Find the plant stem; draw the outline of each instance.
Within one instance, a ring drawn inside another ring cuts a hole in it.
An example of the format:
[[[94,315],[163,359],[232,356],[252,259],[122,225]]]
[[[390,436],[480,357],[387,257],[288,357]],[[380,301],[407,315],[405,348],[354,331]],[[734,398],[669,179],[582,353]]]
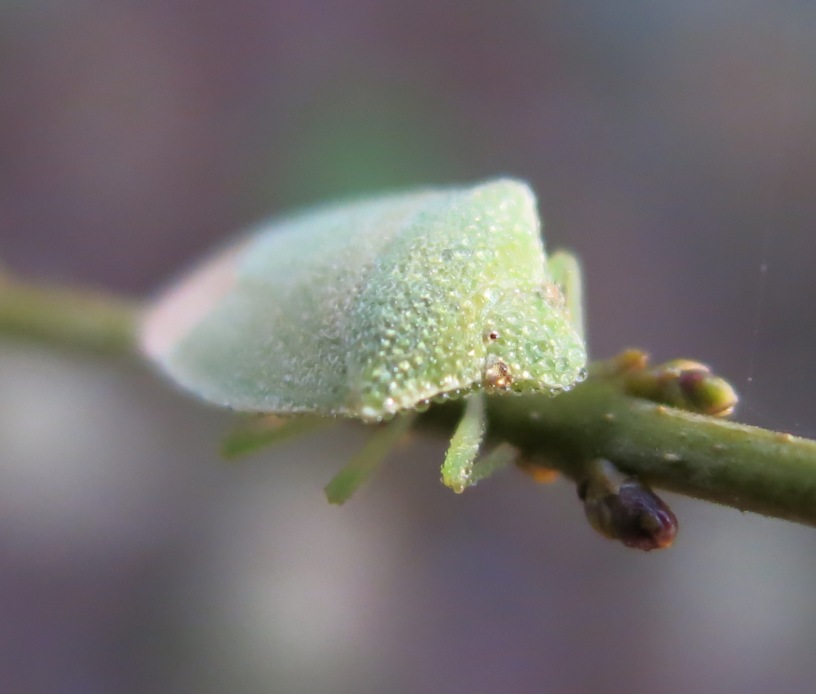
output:
[[[0,275],[0,336],[20,338],[91,353],[112,355],[131,354],[135,352],[137,326],[140,307],[137,302],[95,291],[20,281],[7,275]]]
[[[610,459],[624,472],[635,475],[655,487],[753,512],[816,526],[816,442],[809,440],[664,406],[625,394],[615,379],[593,376],[572,391],[553,398],[542,396],[490,398],[488,413],[492,434],[519,447],[530,457],[540,458],[573,478],[581,477],[588,461],[598,458]]]
[[[745,510],[816,526],[816,442],[668,407],[628,394],[614,371],[600,363],[591,370],[592,375],[572,391],[553,398],[542,396],[497,396],[488,398],[489,437],[496,441],[505,441],[520,448],[529,459],[558,469],[573,478],[580,478],[591,459],[607,458],[628,474],[635,475],[656,487]],[[97,354],[137,354],[136,339],[140,307],[137,302],[97,292],[36,284],[0,275],[0,336],[27,339]],[[446,406],[433,409],[422,418],[429,423],[448,423],[457,408]]]

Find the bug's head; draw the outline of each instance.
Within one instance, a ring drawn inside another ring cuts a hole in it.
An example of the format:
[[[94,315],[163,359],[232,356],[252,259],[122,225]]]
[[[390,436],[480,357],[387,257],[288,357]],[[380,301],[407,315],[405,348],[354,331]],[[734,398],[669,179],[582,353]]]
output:
[[[500,297],[486,313],[486,324],[483,336],[486,352],[483,374],[483,386],[488,391],[511,391],[520,393],[542,391],[557,392],[570,389],[573,385],[584,378],[587,358],[585,343],[579,331],[572,321],[556,288],[549,286],[531,292],[514,287],[501,292]]]

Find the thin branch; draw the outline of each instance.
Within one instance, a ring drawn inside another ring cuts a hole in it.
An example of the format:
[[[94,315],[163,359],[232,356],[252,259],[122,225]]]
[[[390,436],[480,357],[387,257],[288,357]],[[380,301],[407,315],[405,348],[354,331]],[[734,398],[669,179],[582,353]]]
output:
[[[572,391],[553,398],[542,396],[496,396],[488,399],[489,436],[496,441],[505,441],[522,449],[529,460],[540,461],[578,479],[591,459],[608,458],[622,470],[660,488],[746,510],[816,526],[816,442],[672,408],[630,394],[623,379],[603,362],[592,368],[592,376]],[[139,305],[133,301],[95,292],[22,282],[0,276],[0,336],[22,338],[98,354],[135,354]],[[456,409],[447,406],[433,409],[425,416],[425,422],[448,422]]]
[[[491,398],[489,405],[489,417],[492,435],[516,445],[535,458],[541,457],[569,476],[579,479],[587,462],[597,458],[609,459],[625,472],[635,475],[655,487],[749,511],[816,526],[816,442],[797,437],[672,408],[625,394],[619,380],[600,375],[591,377],[571,392],[556,397]]]
[[[136,334],[140,305],[134,301],[97,291],[21,281],[7,275],[0,275],[0,336],[20,338],[91,353],[112,355],[131,354],[135,352]]]

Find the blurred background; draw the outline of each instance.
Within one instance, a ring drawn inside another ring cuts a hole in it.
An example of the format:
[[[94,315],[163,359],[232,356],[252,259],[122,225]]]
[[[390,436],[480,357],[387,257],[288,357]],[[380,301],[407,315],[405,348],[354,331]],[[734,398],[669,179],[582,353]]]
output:
[[[328,198],[422,184],[468,182],[506,173],[528,179],[539,194],[548,244],[577,250],[585,264],[591,349],[596,357],[637,345],[660,359],[687,357],[709,362],[743,394],[740,420],[816,436],[816,279],[816,4],[808,2],[574,2],[207,0],[189,3],[148,0],[0,0],[0,260],[24,275],[147,296],[200,254],[260,217]],[[512,471],[457,497],[437,483],[446,441],[421,437],[399,452],[369,488],[340,510],[325,503],[321,487],[366,438],[365,430],[343,424],[236,465],[225,465],[215,453],[230,416],[187,399],[139,365],[90,359],[7,341],[0,348],[0,683],[2,692],[390,693],[415,692],[809,692],[816,677],[816,532],[667,494],[682,526],[674,549],[646,556],[601,539],[586,525],[572,486],[539,487]]]

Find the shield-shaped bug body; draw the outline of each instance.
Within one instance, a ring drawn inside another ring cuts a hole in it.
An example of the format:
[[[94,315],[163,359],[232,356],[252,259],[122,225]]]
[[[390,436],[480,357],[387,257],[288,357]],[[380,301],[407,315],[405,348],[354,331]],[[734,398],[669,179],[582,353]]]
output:
[[[375,423],[426,406],[432,401],[481,393],[560,391],[580,380],[587,359],[583,338],[547,268],[535,198],[526,183],[500,178],[469,187],[429,189],[325,206],[256,227],[229,249],[216,255],[168,290],[147,313],[142,332],[143,350],[177,383],[206,400],[241,411],[286,415],[305,414],[346,417]]]

